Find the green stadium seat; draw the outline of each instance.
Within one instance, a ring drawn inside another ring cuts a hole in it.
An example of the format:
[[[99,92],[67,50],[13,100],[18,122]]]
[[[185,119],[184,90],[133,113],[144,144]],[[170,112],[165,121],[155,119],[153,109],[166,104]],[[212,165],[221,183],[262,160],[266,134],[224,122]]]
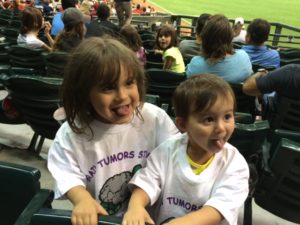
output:
[[[3,225],[29,225],[29,221],[28,218],[20,223],[16,222],[28,204],[32,206],[30,211],[33,213],[37,211],[42,207],[50,207],[50,203],[53,196],[53,192],[45,189],[41,189],[40,184],[40,180],[41,174],[39,170],[32,167],[5,162],[0,162],[0,178],[1,182],[0,189],[0,213],[1,211],[0,224]]]
[[[60,106],[59,89],[62,83],[62,78],[51,78],[39,76],[25,75],[14,75],[8,76],[4,74],[0,74],[0,81],[5,87],[9,91],[12,103],[19,113],[23,116],[24,120],[32,129],[35,132],[28,149],[38,155],[39,155],[45,138],[54,139],[56,133],[60,126],[60,123],[53,118],[53,114]]]

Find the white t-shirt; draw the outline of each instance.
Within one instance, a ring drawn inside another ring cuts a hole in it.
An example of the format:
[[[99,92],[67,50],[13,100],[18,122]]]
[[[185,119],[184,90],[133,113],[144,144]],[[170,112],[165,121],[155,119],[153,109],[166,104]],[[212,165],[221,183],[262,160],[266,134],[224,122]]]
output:
[[[58,131],[48,154],[48,168],[56,181],[55,194],[55,198],[60,198],[69,190],[74,187],[80,185],[85,186],[88,191],[110,214],[121,215],[126,209],[130,193],[126,184],[137,170],[145,165],[145,162],[151,151],[168,138],[178,132],[176,127],[168,115],[160,108],[149,103],[145,103],[141,111],[144,121],[135,116],[131,122],[127,124],[106,124],[95,120],[90,124],[94,135],[92,139],[90,135],[84,134],[77,134],[73,132],[67,122],[62,125]]]
[[[246,30],[242,30],[244,29],[241,30],[239,35],[233,38],[232,42],[241,42],[245,43],[246,41],[246,34],[247,34]]]
[[[24,45],[32,48],[39,48],[46,44],[35,36],[36,35],[31,34],[23,35],[19,34],[17,39],[17,43],[20,45]]]
[[[186,133],[173,136],[158,147],[153,151],[147,160],[147,166],[136,173],[130,182],[130,189],[134,183],[145,191],[149,197],[152,205],[158,202],[155,216],[156,220],[156,224],[162,224],[171,219],[182,216],[199,209],[204,205],[216,208],[225,218],[220,224],[225,224],[236,225],[238,216],[239,209],[243,204],[248,194],[248,185],[249,171],[247,163],[237,149],[228,143],[225,144],[224,149],[220,152],[216,153],[210,165],[199,175],[195,175],[187,159],[186,152],[188,140],[188,135]]]

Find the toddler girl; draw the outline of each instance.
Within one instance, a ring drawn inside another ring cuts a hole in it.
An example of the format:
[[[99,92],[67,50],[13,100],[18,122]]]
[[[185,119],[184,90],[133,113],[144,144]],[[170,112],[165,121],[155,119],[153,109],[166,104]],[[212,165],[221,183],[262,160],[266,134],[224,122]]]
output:
[[[67,120],[58,131],[55,139],[49,151],[48,160],[48,167],[56,181],[55,198],[67,197],[73,204],[72,225],[82,224],[87,225],[96,224],[98,214],[105,214],[122,215],[127,206],[130,194],[127,187],[127,183],[138,169],[145,165],[145,160],[153,149],[173,134],[177,133],[177,129],[172,121],[163,110],[149,103],[144,103],[145,89],[145,79],[143,69],[134,53],[118,41],[113,39],[103,39],[94,37],[84,40],[72,53],[65,69],[64,80],[62,86],[62,98]]]
[[[158,30],[156,40],[156,44],[159,49],[155,50],[156,53],[158,53],[162,54],[164,64],[163,68],[169,70],[179,73],[181,73],[185,72],[185,66],[183,58],[181,53],[178,47],[177,46],[177,37],[175,29],[170,25],[165,24]]]

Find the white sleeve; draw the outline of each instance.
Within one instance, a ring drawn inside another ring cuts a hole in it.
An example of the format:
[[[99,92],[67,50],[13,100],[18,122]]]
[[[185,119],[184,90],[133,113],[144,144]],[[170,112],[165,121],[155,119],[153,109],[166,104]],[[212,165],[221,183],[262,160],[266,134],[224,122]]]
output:
[[[248,194],[248,188],[249,170],[248,165],[244,158],[239,154],[234,154],[233,158],[228,160],[229,161],[228,165],[226,169],[219,179],[218,183],[213,191],[212,196],[205,204],[211,206],[215,208],[224,216],[225,220],[225,224],[233,225],[237,224],[237,220],[239,209],[243,204]],[[234,151],[233,149],[229,149],[229,151]]]
[[[144,190],[147,194],[150,199],[150,202],[152,206],[157,200],[161,192],[161,188],[162,176],[164,176],[164,172],[166,171],[168,157],[167,152],[167,150],[164,143],[152,151],[150,155],[147,159],[147,163],[145,167],[139,170],[134,176],[129,183],[129,187],[131,190],[134,186],[133,185],[137,186]]]
[[[86,186],[85,181],[85,177],[83,173],[82,173],[80,169],[74,153],[74,148],[79,147],[74,144],[71,133],[65,131],[67,126],[65,122],[58,131],[56,136],[49,150],[48,157],[48,168],[50,172],[55,180],[56,184],[55,185],[55,199],[63,197],[66,193],[68,191],[72,188],[79,185]]]

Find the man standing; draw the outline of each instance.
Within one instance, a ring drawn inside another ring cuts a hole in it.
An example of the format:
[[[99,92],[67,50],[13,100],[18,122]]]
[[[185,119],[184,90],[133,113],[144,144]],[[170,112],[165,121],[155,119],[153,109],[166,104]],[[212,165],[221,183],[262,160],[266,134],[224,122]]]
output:
[[[119,22],[119,26],[121,27],[125,25],[129,25],[131,23],[132,17],[132,10],[131,1],[129,0],[115,0],[115,7],[117,15]]]

